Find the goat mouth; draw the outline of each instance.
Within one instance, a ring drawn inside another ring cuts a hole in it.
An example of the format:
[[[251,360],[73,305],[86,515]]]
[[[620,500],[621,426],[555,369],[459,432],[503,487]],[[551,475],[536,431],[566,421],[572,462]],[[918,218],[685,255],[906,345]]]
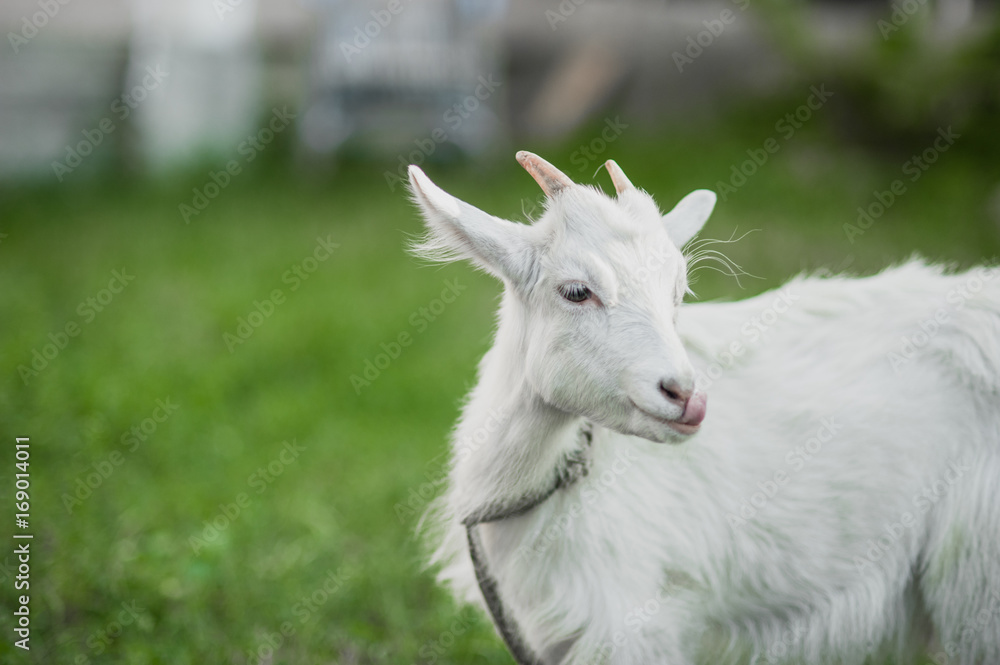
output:
[[[698,432],[700,428],[700,422],[696,423],[684,423],[677,419],[668,419],[654,414],[640,407],[632,401],[633,406],[641,413],[658,422],[666,425],[678,433],[688,436]]]
[[[700,424],[687,424],[672,420],[664,420],[671,428],[678,432],[687,435],[695,434],[700,428]]]

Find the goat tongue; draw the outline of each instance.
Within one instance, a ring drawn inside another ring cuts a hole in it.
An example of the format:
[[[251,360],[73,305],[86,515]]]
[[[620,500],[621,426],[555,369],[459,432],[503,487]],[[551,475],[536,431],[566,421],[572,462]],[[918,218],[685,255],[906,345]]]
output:
[[[688,400],[686,404],[685,409],[681,417],[677,422],[682,424],[695,426],[700,424],[704,420],[707,409],[707,395],[702,392],[695,392]]]

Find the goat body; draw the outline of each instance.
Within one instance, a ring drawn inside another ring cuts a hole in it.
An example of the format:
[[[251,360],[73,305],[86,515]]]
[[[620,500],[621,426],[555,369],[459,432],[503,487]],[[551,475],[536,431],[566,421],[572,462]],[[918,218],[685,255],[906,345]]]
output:
[[[431,231],[423,253],[467,258],[505,281],[498,330],[455,431],[449,488],[431,519],[440,576],[461,601],[482,605],[462,522],[482,510],[501,510],[548,486],[562,459],[579,452],[581,427],[590,426],[589,473],[525,513],[476,526],[501,599],[537,660],[546,663],[859,663],[889,655],[908,663],[922,653],[936,630],[935,663],[1000,664],[1000,268],[978,268],[958,275],[914,261],[867,278],[817,277],[795,279],[781,288],[744,301],[678,305],[686,283],[686,260],[679,251],[709,215],[715,198],[696,191],[663,217],[610,161],[617,199],[577,185],[535,155],[518,154],[549,196],[547,214],[530,226],[501,221],[448,196],[411,166],[411,185]],[[705,418],[704,394],[712,400]]]

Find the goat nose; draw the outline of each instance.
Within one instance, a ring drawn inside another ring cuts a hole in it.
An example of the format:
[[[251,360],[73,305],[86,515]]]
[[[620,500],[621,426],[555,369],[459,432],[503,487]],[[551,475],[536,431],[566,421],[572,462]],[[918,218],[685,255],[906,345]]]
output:
[[[675,380],[661,380],[659,385],[661,393],[665,396],[668,401],[684,410],[693,393],[693,390],[684,388]]]
[[[704,420],[707,409],[707,397],[704,392],[694,390],[690,388],[683,388],[675,381],[660,381],[660,390],[667,400],[680,408],[682,412],[677,422],[687,425],[697,426]]]

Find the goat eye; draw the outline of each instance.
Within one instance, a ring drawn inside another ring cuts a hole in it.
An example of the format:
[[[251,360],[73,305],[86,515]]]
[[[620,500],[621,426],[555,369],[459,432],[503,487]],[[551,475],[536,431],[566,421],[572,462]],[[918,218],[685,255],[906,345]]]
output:
[[[568,301],[576,303],[582,302],[588,299],[592,294],[589,288],[582,284],[578,283],[571,283],[561,286],[559,289],[560,294]]]

